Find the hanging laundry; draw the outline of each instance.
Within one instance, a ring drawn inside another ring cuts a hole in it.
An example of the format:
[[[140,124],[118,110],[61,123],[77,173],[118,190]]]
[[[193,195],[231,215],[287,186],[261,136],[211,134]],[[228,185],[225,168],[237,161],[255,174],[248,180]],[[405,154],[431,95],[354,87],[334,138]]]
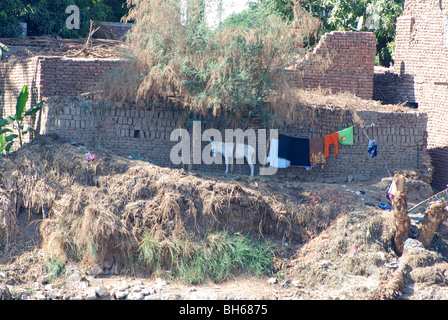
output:
[[[310,140],[306,138],[292,138],[291,143],[291,166],[310,166]]]
[[[324,137],[319,137],[317,138],[310,138],[310,162],[311,166],[315,166],[319,165],[327,163],[326,162],[326,161],[324,153]]]
[[[339,137],[338,141],[343,145],[348,145],[352,146],[354,144],[353,135],[353,126],[349,127],[340,131],[338,131]]]
[[[371,159],[377,156],[377,145],[375,141],[376,140],[369,140],[368,145],[368,153]]]
[[[278,139],[279,142],[278,147],[278,159],[284,159],[289,160],[291,166],[310,166],[309,143],[309,139],[305,138],[297,138],[279,134]]]
[[[270,148],[267,160],[268,163],[270,163],[270,166],[278,168],[286,168],[290,166],[290,161],[286,159],[278,157],[279,140],[277,139],[271,139],[270,142]]]
[[[334,133],[329,135],[324,136],[324,143],[325,153],[325,157],[329,157],[329,148],[331,144],[333,144],[335,145],[334,150],[334,154],[337,155],[338,153],[338,147],[339,133],[337,132]]]
[[[278,157],[284,159],[291,160],[291,149],[292,137],[281,134],[279,134],[278,137]]]

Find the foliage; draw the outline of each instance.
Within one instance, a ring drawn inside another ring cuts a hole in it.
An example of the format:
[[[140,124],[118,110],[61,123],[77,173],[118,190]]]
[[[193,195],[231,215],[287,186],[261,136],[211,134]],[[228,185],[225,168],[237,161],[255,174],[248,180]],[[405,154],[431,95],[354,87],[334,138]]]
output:
[[[255,275],[264,275],[272,273],[272,251],[269,243],[253,241],[240,235],[221,232],[206,236],[203,240],[195,242],[190,239],[179,239],[172,242],[166,240],[161,242],[155,241],[150,233],[145,233],[140,244],[140,258],[143,263],[154,272],[160,273],[164,270],[170,270],[170,274],[174,277],[187,284],[199,284],[208,279],[215,281],[224,281],[238,272],[249,272]]]
[[[25,117],[33,115],[40,111],[43,105],[44,101],[42,101],[32,106],[29,110],[25,111],[26,104],[29,96],[28,87],[25,85],[17,98],[16,111],[15,115],[5,117],[0,120],[0,136],[4,136],[2,139],[3,143],[3,147],[0,151],[0,154],[4,152],[9,153],[15,141],[14,139],[18,138],[21,147],[23,144],[23,138],[25,134],[31,133],[35,131],[31,126],[23,124],[23,121]]]
[[[45,267],[47,273],[51,276],[51,280],[53,281],[61,275],[65,262],[63,258],[57,257],[53,258],[50,258],[46,266]]]
[[[99,21],[114,21],[118,22],[128,11],[126,4],[126,0],[2,0],[0,3],[0,37],[16,37],[20,35],[21,29],[18,22],[27,22],[27,27],[28,35],[35,36],[49,34],[56,34],[61,37],[66,38],[71,38],[84,37],[88,35],[90,24],[90,20]],[[66,28],[66,20],[69,15],[65,12],[66,8],[71,5],[76,5],[80,10],[80,29],[71,29]]]
[[[0,37],[18,37],[21,33],[21,29],[19,24],[20,20],[19,20],[23,13],[23,8],[24,8],[23,4],[21,0],[2,0],[0,3]]]
[[[129,0],[131,7],[127,20],[135,20],[136,24],[126,39],[133,57],[126,68],[130,69],[121,73],[125,78],[115,76],[105,85],[107,99],[122,99],[133,98],[150,100],[156,97],[172,98],[194,111],[206,112],[210,111],[217,115],[223,113],[234,118],[249,120],[257,115],[268,122],[273,113],[267,110],[267,101],[275,97],[287,96],[287,87],[285,68],[292,66],[304,55],[304,51],[292,46],[293,40],[290,34],[293,23],[284,21],[279,15],[266,11],[258,11],[256,6],[249,14],[253,19],[249,24],[231,18],[215,29],[207,28],[202,0],[188,0],[187,16],[177,0],[157,1]],[[306,38],[307,34],[301,29],[297,29],[300,37]]]
[[[374,31],[377,37],[377,52],[381,64],[387,66],[391,63],[393,54],[390,43],[395,39],[395,30],[396,18],[402,14],[403,8],[404,0],[302,0],[302,6],[311,12],[323,22],[321,30],[321,34],[336,30],[353,30],[349,27],[357,28],[357,24],[361,17],[364,23],[363,30],[370,30]],[[285,19],[289,20],[293,18],[293,1],[289,0],[259,0],[262,4],[281,14]]]
[[[112,9],[100,0],[25,0],[26,14],[24,20],[28,25],[28,34],[32,36],[47,34],[56,34],[64,38],[86,37],[88,33],[90,25],[90,20],[102,20],[106,18]],[[71,5],[75,5],[79,7],[80,11],[80,30],[66,28],[66,20],[69,15],[65,12],[66,8]]]

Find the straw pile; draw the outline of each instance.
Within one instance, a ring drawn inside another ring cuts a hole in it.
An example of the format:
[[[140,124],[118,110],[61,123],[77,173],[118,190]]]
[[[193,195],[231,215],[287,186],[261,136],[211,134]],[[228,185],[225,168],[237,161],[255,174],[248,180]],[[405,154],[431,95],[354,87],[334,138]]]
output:
[[[241,182],[217,177],[204,178],[176,169],[162,168],[149,163],[112,155],[98,154],[94,160],[85,160],[85,148],[74,146],[53,135],[44,135],[39,137],[4,159],[0,159],[0,191],[0,199],[1,235],[14,236],[13,222],[22,208],[22,212],[43,214],[40,229],[43,248],[55,254],[83,253],[75,258],[98,264],[107,259],[123,257],[135,251],[143,233],[149,231],[157,241],[170,240],[187,236],[199,237],[221,230],[249,234],[254,237],[265,237],[281,239],[296,243],[304,241],[327,226],[333,218],[343,211],[342,206],[328,201],[328,194],[317,192],[303,192],[298,188],[288,188],[289,193],[272,188],[271,192],[266,192],[266,188],[251,188],[243,184],[251,179]],[[307,198],[319,203],[314,210],[312,205],[308,205]],[[333,193],[337,202],[338,195]]]

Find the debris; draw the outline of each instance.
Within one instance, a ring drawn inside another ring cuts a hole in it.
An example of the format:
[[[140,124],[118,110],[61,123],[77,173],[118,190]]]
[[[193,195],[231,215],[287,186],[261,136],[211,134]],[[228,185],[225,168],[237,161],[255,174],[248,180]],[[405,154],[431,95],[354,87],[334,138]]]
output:
[[[381,204],[378,204],[378,208],[379,207],[384,210],[391,211],[391,210],[390,206],[387,205],[383,203],[379,203]]]
[[[96,158],[96,154],[95,153],[91,153],[89,152],[85,154],[84,157],[85,160],[88,161],[94,160]]]

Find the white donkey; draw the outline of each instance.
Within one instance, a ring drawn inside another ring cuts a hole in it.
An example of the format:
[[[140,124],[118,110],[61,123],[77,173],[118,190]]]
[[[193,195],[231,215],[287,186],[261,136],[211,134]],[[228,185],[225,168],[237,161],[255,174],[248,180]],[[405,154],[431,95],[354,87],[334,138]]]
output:
[[[222,154],[225,159],[226,169],[225,173],[228,174],[228,166],[231,158],[241,159],[245,157],[250,167],[252,177],[254,173],[255,154],[255,150],[252,146],[238,143],[235,149],[234,143],[232,142],[225,143],[221,141],[214,141],[210,139],[212,155],[213,158],[215,158],[217,152]]]

